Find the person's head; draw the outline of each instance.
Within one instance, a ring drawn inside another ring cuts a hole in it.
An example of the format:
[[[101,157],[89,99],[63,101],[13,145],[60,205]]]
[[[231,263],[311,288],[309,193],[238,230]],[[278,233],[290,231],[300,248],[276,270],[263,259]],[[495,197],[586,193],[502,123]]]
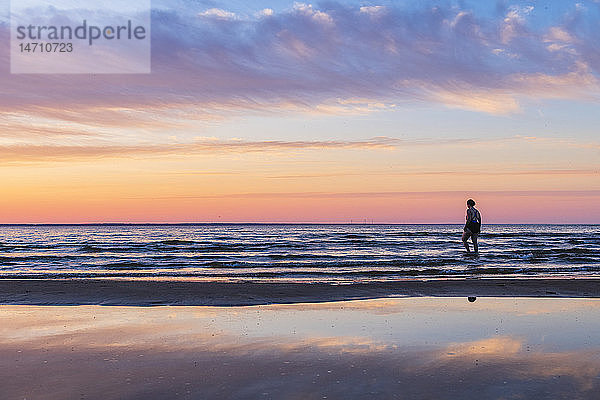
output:
[[[467,202],[467,206],[470,207],[474,207],[476,203],[475,202],[473,199],[468,199]]]

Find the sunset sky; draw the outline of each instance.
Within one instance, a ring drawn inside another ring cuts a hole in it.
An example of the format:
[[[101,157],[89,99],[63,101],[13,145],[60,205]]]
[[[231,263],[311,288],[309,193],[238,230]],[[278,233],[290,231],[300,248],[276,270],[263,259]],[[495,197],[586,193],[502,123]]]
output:
[[[152,1],[152,74],[76,75],[9,74],[9,2],[1,0],[0,37],[0,223],[159,222],[319,222],[462,223],[466,198],[474,197],[486,223],[600,223],[600,1],[488,1],[327,1],[309,4],[289,1]]]

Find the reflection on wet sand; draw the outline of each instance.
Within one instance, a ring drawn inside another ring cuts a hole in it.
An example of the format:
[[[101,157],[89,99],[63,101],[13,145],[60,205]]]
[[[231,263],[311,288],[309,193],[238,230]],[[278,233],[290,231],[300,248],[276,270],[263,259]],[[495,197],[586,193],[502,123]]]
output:
[[[466,299],[410,298],[329,303],[243,307],[161,307],[151,308],[86,306],[70,307],[1,306],[0,314],[0,399],[166,399],[181,398],[258,399],[365,399],[510,399],[515,398],[572,399],[596,399],[600,397],[600,339],[595,335],[600,325],[600,301],[573,299],[482,299],[470,304]]]

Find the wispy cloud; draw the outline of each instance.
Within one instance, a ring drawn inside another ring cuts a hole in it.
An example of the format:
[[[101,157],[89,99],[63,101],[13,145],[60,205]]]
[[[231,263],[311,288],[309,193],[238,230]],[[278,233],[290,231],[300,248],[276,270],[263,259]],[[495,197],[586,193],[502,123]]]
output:
[[[199,136],[192,142],[131,143],[127,144],[94,138],[86,140],[78,140],[78,144],[67,144],[59,143],[55,140],[46,142],[19,141],[11,144],[0,144],[0,163],[60,161],[93,159],[98,158],[126,158],[130,157],[145,158],[157,156],[232,153],[250,153],[265,152],[286,154],[309,150],[328,151],[357,149],[379,151],[391,151],[409,148],[447,147],[460,148],[483,148],[490,145],[527,143],[560,149],[568,148],[600,150],[600,144],[596,142],[583,142],[571,139],[559,138],[543,138],[528,136],[435,139],[427,138],[418,138],[402,139],[382,136],[359,140],[267,140],[223,139]],[[598,169],[537,169],[515,170],[507,169],[490,171],[443,171],[409,170],[399,171],[387,170],[381,173],[386,176],[405,175],[456,175],[460,174],[475,175],[479,174],[490,175],[555,175],[578,174],[582,175],[597,174]],[[79,130],[66,130],[65,135],[78,134]],[[375,174],[376,172],[361,170],[359,175]],[[317,177],[312,174],[306,174],[298,177]],[[85,138],[86,130],[79,133]],[[321,176],[334,176],[331,172]],[[352,173],[347,170],[342,173],[346,175]]]
[[[290,151],[312,149],[391,149],[400,144],[401,140],[385,137],[380,137],[371,139],[352,141],[335,140],[313,141],[294,141],[274,140],[256,141],[211,139],[188,143],[184,143],[140,145],[95,144],[89,145],[66,145],[46,144],[42,145],[30,144],[0,145],[0,160],[5,163],[15,162],[49,161],[114,157],[143,157],[175,154],[180,155],[189,155],[203,153],[230,152],[265,152]]]
[[[592,28],[594,16],[584,9],[574,9],[556,26],[533,25],[529,20],[537,11],[533,6],[505,8],[499,7],[497,14],[490,17],[446,3],[433,7],[426,4],[415,8],[346,5],[338,2],[327,2],[322,5],[298,4],[280,13],[269,9],[254,16],[240,16],[226,9],[195,6],[154,9],[152,16],[152,74],[133,76],[18,76],[8,76],[8,25],[0,26],[0,57],[2,86],[0,112],[19,112],[94,124],[143,124],[149,121],[155,126],[161,121],[175,123],[184,119],[213,118],[242,110],[258,112],[288,107],[300,111],[326,112],[363,111],[397,106],[407,102],[430,102],[489,113],[510,113],[519,111],[522,98],[575,98],[597,101],[599,92],[600,45]],[[356,98],[369,99],[359,104],[347,100]]]
[[[542,169],[520,170],[513,170],[475,171],[471,170],[439,171],[414,170],[410,171],[369,171],[318,173],[310,174],[280,175],[269,176],[272,179],[303,179],[326,178],[345,176],[384,176],[388,177],[401,176],[524,176],[536,176],[540,175],[544,176],[557,175],[600,175],[600,168],[596,169]]]
[[[309,199],[347,199],[392,198],[421,199],[426,198],[450,196],[457,196],[464,197],[465,191],[461,191],[412,191],[360,192],[278,192],[236,193],[194,196],[182,195],[159,197],[152,197],[155,199],[225,199],[229,198],[234,199],[278,199],[293,198],[300,199],[304,198]],[[560,198],[587,197],[600,198],[600,190],[572,190],[568,191],[554,190],[528,190],[526,191],[478,191],[473,193],[480,196],[525,197],[549,197]],[[143,197],[133,197],[133,199],[141,198]]]
[[[236,18],[236,14],[232,12],[228,11],[218,8],[211,8],[207,10],[200,13],[199,12],[199,16],[211,18],[226,19],[234,19]]]

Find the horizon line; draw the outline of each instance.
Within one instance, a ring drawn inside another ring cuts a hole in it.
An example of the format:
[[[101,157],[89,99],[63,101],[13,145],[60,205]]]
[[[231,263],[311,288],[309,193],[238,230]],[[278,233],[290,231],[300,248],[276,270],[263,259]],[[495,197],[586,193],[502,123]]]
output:
[[[432,226],[439,225],[454,225],[461,226],[465,223],[447,222],[91,222],[69,223],[40,223],[27,222],[23,223],[0,223],[0,227],[9,226],[145,226],[153,226],[157,225],[170,226],[201,225],[346,225],[350,226],[383,225],[428,225]],[[540,222],[510,223],[512,222],[495,222],[493,223],[484,223],[483,226],[502,225],[515,225],[519,226],[530,225],[552,225],[575,226],[583,225],[592,226],[599,226],[600,222],[584,223]]]

